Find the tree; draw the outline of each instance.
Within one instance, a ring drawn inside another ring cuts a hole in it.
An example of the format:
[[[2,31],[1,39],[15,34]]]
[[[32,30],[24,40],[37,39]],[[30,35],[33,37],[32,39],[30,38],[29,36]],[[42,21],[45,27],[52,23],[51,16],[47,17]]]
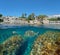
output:
[[[2,20],[1,17],[4,15],[0,14],[0,18],[0,22],[3,22],[3,18]]]
[[[25,19],[27,15],[25,12]]]
[[[4,15],[0,14],[0,18],[1,17]]]
[[[59,20],[60,20],[60,17],[56,18]]]
[[[35,14],[33,13],[28,16],[28,20],[34,20],[35,18]]]
[[[0,22],[3,22],[3,19],[0,19]]]
[[[27,14],[25,13],[23,13],[21,17],[22,18],[26,18]]]
[[[35,14],[33,12],[31,15],[32,20],[33,19],[35,19]]]
[[[49,17],[45,15],[39,15],[38,18],[43,20],[45,17]]]
[[[43,24],[43,20],[45,17],[49,17],[45,15],[40,15],[39,14],[38,19],[40,19],[40,20]]]

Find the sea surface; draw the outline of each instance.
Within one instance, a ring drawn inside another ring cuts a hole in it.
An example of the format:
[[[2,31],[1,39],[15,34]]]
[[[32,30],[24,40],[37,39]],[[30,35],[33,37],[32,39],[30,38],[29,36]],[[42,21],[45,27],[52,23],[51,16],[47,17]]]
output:
[[[39,33],[37,34],[32,37],[28,37],[26,40],[26,42],[24,42],[24,43],[21,48],[21,49],[17,51],[17,54],[22,55],[29,55],[30,52],[32,48],[32,44],[34,43],[35,38],[36,38],[40,35],[46,32],[47,31],[59,31],[60,33],[60,26],[59,25],[57,26],[58,25],[52,26],[54,25],[49,25],[35,26],[27,26],[29,25],[23,26],[8,26],[0,25],[0,43],[2,43],[10,37],[14,35],[20,35],[24,38],[26,37],[24,35],[26,31],[30,30],[36,33]],[[16,34],[13,34],[13,32],[16,32]],[[24,51],[21,50],[22,48],[23,50]]]

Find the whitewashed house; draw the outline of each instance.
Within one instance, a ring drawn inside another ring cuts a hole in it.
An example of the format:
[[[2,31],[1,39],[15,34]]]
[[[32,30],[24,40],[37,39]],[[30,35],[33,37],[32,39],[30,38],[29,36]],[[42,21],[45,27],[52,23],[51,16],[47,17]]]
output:
[[[3,18],[4,22],[2,23],[7,24],[15,24],[17,25],[22,24],[27,24],[29,22],[27,21],[23,18],[14,17],[8,16]]]
[[[49,21],[49,24],[60,24],[60,21]]]
[[[4,24],[13,24],[17,18],[16,17],[12,17],[8,16],[3,18],[4,22]]]

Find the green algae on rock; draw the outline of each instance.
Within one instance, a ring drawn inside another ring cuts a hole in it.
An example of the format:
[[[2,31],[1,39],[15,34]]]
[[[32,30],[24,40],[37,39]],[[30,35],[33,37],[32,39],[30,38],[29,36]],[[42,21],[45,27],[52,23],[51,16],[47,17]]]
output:
[[[15,51],[21,46],[24,41],[22,37],[15,35],[17,36],[13,36],[6,40],[4,43],[0,44],[0,55],[11,55],[15,54]]]
[[[47,31],[47,32],[39,36],[34,42],[30,55],[60,55],[60,32]]]

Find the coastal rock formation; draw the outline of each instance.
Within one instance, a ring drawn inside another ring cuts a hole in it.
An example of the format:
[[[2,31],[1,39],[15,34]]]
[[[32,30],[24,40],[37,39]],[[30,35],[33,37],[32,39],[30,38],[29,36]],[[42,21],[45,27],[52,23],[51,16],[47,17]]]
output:
[[[11,37],[1,44],[0,45],[0,55],[14,55],[16,50],[21,46],[23,42],[23,38],[19,36],[13,36]]]
[[[30,55],[60,55],[60,32],[56,32],[51,31],[47,32],[39,36],[34,42]]]

